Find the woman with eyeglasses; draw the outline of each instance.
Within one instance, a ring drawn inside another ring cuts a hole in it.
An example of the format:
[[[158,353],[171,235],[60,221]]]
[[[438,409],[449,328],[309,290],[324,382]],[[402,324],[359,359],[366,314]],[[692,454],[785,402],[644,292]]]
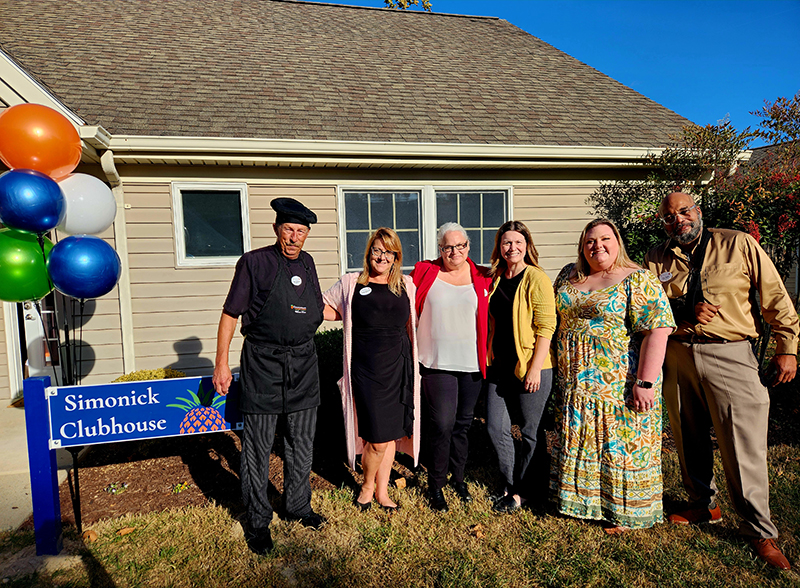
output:
[[[469,258],[470,241],[465,229],[456,223],[446,223],[438,229],[438,243],[441,256],[436,260],[418,262],[410,275],[417,287],[416,306],[419,324],[417,332],[424,404],[424,420],[430,505],[433,510],[445,512],[448,507],[443,491],[449,471],[452,475],[451,484],[458,497],[465,503],[473,500],[464,479],[468,447],[467,435],[486,369],[486,349],[488,296],[491,283],[487,268],[474,264]]]
[[[415,288],[411,278],[402,274],[402,247],[399,237],[391,228],[378,228],[370,237],[365,250],[363,271],[345,275],[322,296],[325,303],[324,316],[325,320],[342,320],[344,329],[344,357],[343,376],[339,383],[342,397],[348,459],[351,468],[355,469],[355,456],[361,453],[364,481],[353,503],[361,511],[368,511],[374,498],[383,510],[394,511],[400,507],[389,495],[388,486],[396,449],[409,454],[417,464],[420,439],[420,397],[416,339]]]
[[[492,510],[503,513],[512,512],[531,500],[546,500],[549,473],[546,459],[538,459],[542,455],[547,455],[545,433],[540,424],[551,390],[553,365],[550,350],[550,343],[556,328],[555,302],[552,283],[538,263],[538,255],[529,230],[523,222],[509,221],[500,227],[496,235],[490,272],[495,281],[489,298],[489,328],[487,390],[487,429],[498,458],[500,471],[505,484]],[[521,434],[521,444],[516,449],[511,430],[512,424],[518,424]]]

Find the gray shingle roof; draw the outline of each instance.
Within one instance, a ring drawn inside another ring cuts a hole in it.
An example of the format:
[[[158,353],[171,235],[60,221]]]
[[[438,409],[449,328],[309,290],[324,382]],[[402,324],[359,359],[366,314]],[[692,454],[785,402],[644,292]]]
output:
[[[503,20],[496,19],[269,0],[0,0],[0,47],[89,124],[102,125],[113,134],[327,140],[655,147],[665,145],[689,121]]]

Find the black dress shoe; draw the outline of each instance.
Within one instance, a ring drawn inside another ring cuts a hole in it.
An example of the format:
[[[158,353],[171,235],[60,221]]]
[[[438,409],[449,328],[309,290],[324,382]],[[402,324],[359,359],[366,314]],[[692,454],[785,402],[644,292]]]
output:
[[[430,508],[435,511],[442,512],[448,512],[449,508],[443,493],[442,489],[430,490]]]
[[[512,494],[508,494],[493,504],[492,510],[498,513],[510,513],[521,508],[521,506],[517,503]]]
[[[268,527],[255,529],[247,533],[246,540],[248,546],[252,552],[258,555],[265,555],[273,549],[274,545],[271,537],[271,533]]]
[[[473,501],[473,498],[469,491],[466,483],[462,481],[463,482],[453,482],[452,485],[454,491],[461,500],[465,503],[469,503]]]
[[[357,497],[356,497],[353,502],[354,506],[356,506],[356,508],[362,512],[366,512],[370,510],[371,506],[371,502],[367,503],[363,503],[359,502]]]
[[[312,511],[308,514],[303,516],[299,516],[288,515],[286,518],[287,521],[298,521],[302,526],[317,529],[324,525],[327,521],[325,517]]]

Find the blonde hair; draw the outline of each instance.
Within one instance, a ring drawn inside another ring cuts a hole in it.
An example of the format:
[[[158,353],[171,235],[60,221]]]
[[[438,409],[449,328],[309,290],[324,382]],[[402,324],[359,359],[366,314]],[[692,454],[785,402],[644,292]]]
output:
[[[577,261],[575,265],[576,273],[576,281],[581,282],[585,280],[591,272],[590,267],[583,253],[583,250],[587,233],[592,229],[601,225],[605,225],[611,228],[617,240],[619,247],[617,257],[611,267],[612,270],[624,267],[636,268],[640,267],[630,259],[626,252],[620,233],[615,224],[609,219],[601,218],[590,221],[583,230],[578,241],[578,254]]]
[[[511,230],[519,233],[524,237],[526,244],[526,251],[524,261],[527,264],[541,269],[538,263],[538,252],[535,247],[530,231],[525,224],[519,221],[511,220],[503,224],[498,230],[495,236],[494,248],[491,257],[491,267],[489,273],[492,278],[507,268],[507,264],[501,253],[501,243],[503,235]]]
[[[391,228],[385,227],[380,227],[373,232],[368,240],[365,251],[364,257],[363,270],[356,282],[363,285],[369,284],[371,248],[377,240],[381,240],[386,250],[395,253],[395,258],[389,272],[388,281],[389,290],[394,294],[399,297],[405,288],[402,271],[402,244],[398,235]]]

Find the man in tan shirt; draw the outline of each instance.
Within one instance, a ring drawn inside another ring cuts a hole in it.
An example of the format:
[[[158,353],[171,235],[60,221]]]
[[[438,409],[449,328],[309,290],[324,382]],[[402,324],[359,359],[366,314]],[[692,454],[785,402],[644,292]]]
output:
[[[669,340],[664,367],[664,396],[679,455],[683,482],[692,504],[687,510],[668,516],[671,523],[684,524],[721,521],[721,512],[715,501],[717,488],[713,473],[713,448],[709,430],[713,424],[733,505],[742,519],[739,531],[749,539],[760,559],[782,570],[791,566],[775,544],[778,532],[770,517],[767,465],[767,428],[770,402],[768,392],[761,381],[750,341],[760,336],[759,312],[772,327],[778,348],[769,369],[773,384],[789,382],[796,376],[799,319],[774,264],[753,237],[739,231],[703,228],[702,211],[688,194],[677,192],[666,196],[658,210],[669,239],[646,254],[645,265],[658,276],[671,302],[678,327]],[[755,292],[760,299],[760,309],[756,304]]]

